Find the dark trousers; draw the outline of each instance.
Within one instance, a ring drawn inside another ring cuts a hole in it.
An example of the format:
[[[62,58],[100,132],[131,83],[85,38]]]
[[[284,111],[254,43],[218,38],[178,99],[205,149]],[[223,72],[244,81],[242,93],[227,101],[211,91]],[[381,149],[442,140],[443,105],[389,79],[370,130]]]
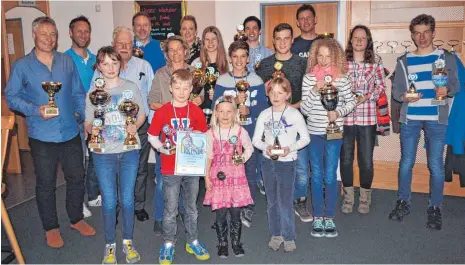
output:
[[[148,141],[148,137],[147,133],[149,126],[147,121],[139,128],[138,133],[140,140],[140,144],[141,148],[140,150],[139,165],[136,180],[134,192],[135,204],[135,210],[140,210],[144,209],[146,198],[146,190],[148,174],[148,159],[150,151],[150,145]]]
[[[258,163],[260,163],[262,154],[260,152],[257,148],[254,148],[254,151],[249,159],[245,164],[245,171],[251,195],[252,198],[255,203],[256,199],[256,196],[258,187],[257,184],[257,177],[259,173],[258,173],[257,169],[259,168]],[[254,204],[252,204],[245,207],[255,212],[254,208]]]
[[[354,178],[353,167],[355,144],[355,140],[357,143],[357,157],[360,175],[360,186],[365,189],[370,189],[373,181],[373,154],[376,136],[376,125],[368,126],[359,126],[356,125],[352,126],[344,126],[344,135],[340,158],[341,164],[340,170],[342,181],[344,187],[352,187]]]
[[[59,143],[42,142],[42,141],[30,138],[29,139],[36,177],[36,197],[39,213],[44,230],[48,231],[59,227],[56,206],[56,194],[57,164],[59,161],[63,169],[66,182],[66,210],[71,223],[74,224],[83,219],[83,205],[85,189],[84,182],[83,151],[80,137],[78,133],[74,138],[65,142]]]
[[[227,222],[227,215],[228,211],[229,211],[231,219],[230,218],[231,222],[241,222],[240,217],[240,213],[242,209],[243,208],[234,207],[230,207],[232,208],[223,208],[215,210],[216,214],[216,222],[219,223],[223,223]]]

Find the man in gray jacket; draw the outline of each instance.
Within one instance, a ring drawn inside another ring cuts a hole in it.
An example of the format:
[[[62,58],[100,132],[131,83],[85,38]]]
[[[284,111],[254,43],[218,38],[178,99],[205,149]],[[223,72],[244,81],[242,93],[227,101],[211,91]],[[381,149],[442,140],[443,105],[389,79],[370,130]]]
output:
[[[453,54],[441,49],[434,49],[433,42],[435,35],[435,19],[429,15],[422,14],[412,20],[409,27],[412,38],[418,49],[402,56],[398,59],[392,92],[393,99],[402,103],[399,122],[401,123],[400,135],[401,149],[401,157],[398,175],[398,199],[394,210],[390,213],[389,218],[401,221],[405,215],[410,214],[412,170],[415,163],[418,144],[421,130],[424,131],[428,161],[428,167],[430,171],[430,197],[427,212],[428,218],[426,227],[437,230],[442,229],[442,220],[440,207],[443,199],[444,180],[445,176],[443,158],[443,152],[451,99],[459,89],[456,61]],[[448,79],[445,86],[434,86],[432,74],[435,64],[444,63],[448,73]],[[416,87],[419,97],[409,97],[406,90],[413,82]],[[433,105],[431,100],[438,96],[446,97],[446,105]]]

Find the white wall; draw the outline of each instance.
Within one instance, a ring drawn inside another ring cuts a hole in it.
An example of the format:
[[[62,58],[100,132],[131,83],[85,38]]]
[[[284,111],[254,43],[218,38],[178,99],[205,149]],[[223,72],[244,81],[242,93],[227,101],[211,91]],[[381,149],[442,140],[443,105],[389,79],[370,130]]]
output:
[[[42,16],[45,14],[38,10],[39,9],[24,7],[17,7],[12,9],[7,12],[5,17],[6,19],[21,18],[22,23],[23,35],[24,51],[25,55],[29,53],[34,47],[34,43],[32,37],[32,23],[34,19],[40,16]]]

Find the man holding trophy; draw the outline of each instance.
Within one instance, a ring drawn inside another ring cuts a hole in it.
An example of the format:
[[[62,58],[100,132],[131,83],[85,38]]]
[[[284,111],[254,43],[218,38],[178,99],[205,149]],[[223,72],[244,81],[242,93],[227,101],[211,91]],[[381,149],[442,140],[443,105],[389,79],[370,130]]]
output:
[[[417,50],[405,54],[398,59],[392,93],[393,97],[396,101],[403,102],[400,115],[401,131],[400,130],[401,156],[399,171],[399,190],[396,205],[388,218],[402,221],[405,215],[410,214],[412,170],[415,163],[417,147],[422,129],[425,134],[426,149],[428,158],[428,167],[431,173],[430,182],[430,198],[427,213],[428,217],[427,228],[438,230],[442,228],[441,206],[443,198],[444,181],[445,177],[443,158],[443,153],[449,113],[449,103],[447,99],[443,104],[434,104],[433,98],[442,99],[454,96],[459,88],[457,76],[457,68],[455,56],[442,49],[434,49],[433,42],[435,35],[435,19],[429,15],[422,14],[416,17],[411,21],[409,29]],[[441,84],[435,83],[435,75],[437,71],[433,72],[432,69],[444,68],[444,63],[447,68],[447,81]],[[406,87],[410,82],[410,88]]]
[[[79,134],[79,129],[75,113],[84,118],[84,103],[85,93],[76,68],[71,57],[55,50],[57,43],[58,34],[55,21],[49,17],[39,17],[33,21],[32,25],[35,48],[28,54],[14,63],[5,92],[8,105],[11,109],[21,112],[26,116],[30,146],[36,175],[36,199],[43,228],[46,232],[47,244],[53,248],[61,248],[64,244],[60,233],[56,205],[56,173],[58,160],[62,166],[66,183],[66,208],[71,224],[71,228],[78,230],[83,236],[91,236],[95,234],[95,230],[83,220],[84,182],[83,151]]]

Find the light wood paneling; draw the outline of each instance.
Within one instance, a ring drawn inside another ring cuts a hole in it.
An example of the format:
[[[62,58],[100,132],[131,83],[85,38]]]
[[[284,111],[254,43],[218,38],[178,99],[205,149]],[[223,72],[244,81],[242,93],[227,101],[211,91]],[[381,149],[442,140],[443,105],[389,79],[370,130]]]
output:
[[[458,6],[462,6],[464,5],[463,1],[373,1],[369,1],[371,6],[371,9],[383,9],[406,8],[412,8],[419,7],[417,8],[430,7],[443,7]]]
[[[300,36],[300,31],[296,25],[296,11],[302,4],[280,4],[278,5],[270,5],[264,6],[263,11],[264,16],[262,28],[264,35],[264,46],[274,51],[272,40],[272,36],[274,27],[283,22],[289,23],[293,27],[294,33],[294,37]],[[331,32],[337,35],[337,3],[312,3],[312,7],[314,7],[317,17],[316,32],[318,33]]]

